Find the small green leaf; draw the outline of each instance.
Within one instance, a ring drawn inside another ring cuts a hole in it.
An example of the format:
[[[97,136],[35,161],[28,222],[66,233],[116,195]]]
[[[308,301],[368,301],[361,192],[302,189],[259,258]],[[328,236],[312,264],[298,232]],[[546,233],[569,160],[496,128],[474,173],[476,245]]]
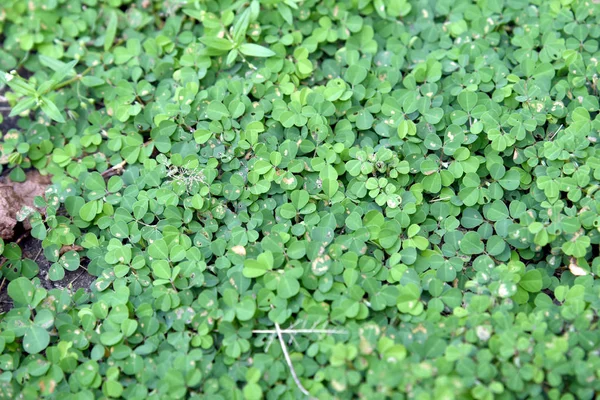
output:
[[[264,275],[265,273],[273,268],[273,257],[272,253],[267,251],[259,255],[257,260],[248,259],[244,261],[243,275],[248,278],[256,278]]]
[[[98,202],[96,199],[85,204],[80,208],[79,213],[79,217],[84,221],[90,222],[91,221],[95,218],[98,213]]]
[[[484,249],[484,245],[479,236],[477,232],[467,232],[463,237],[460,242],[460,249],[462,253],[469,255],[479,254],[483,253]]]
[[[217,101],[212,101],[208,106],[207,111],[207,115],[209,119],[214,120],[220,120],[223,118],[231,116],[230,115],[229,111],[226,106],[222,103]]]
[[[473,92],[469,91],[462,91],[458,96],[458,101],[461,107],[466,111],[470,111],[474,108],[477,103],[477,94]]]
[[[231,50],[233,48],[233,44],[230,40],[223,38],[216,37],[210,36],[202,37],[199,40],[210,48],[223,51],[223,52]]]
[[[23,340],[23,347],[26,352],[30,354],[37,354],[46,349],[50,341],[50,336],[47,330],[41,327],[36,325],[32,325],[25,333]]]
[[[240,321],[247,321],[251,320],[254,316],[256,312],[256,304],[254,300],[250,297],[244,297],[236,306],[236,318]]]
[[[273,57],[276,53],[269,49],[263,46],[255,44],[248,43],[244,43],[239,46],[239,51],[243,54],[247,56],[260,57]]]
[[[288,299],[294,296],[299,292],[300,286],[298,280],[295,278],[284,274],[280,279],[279,283],[277,287],[277,293],[280,298]]]
[[[52,101],[46,97],[42,97],[40,104],[40,106],[45,114],[54,120],[54,121],[64,123],[65,121],[60,111]]]
[[[153,259],[162,260],[167,260],[169,257],[169,252],[168,247],[166,243],[162,238],[151,243],[148,247],[148,253]]]
[[[520,280],[519,285],[525,290],[529,292],[534,293],[541,291],[543,283],[542,280],[542,275],[540,271],[536,269],[534,269],[526,272]]]
[[[81,79],[82,84],[88,87],[94,87],[99,86],[105,83],[106,82],[102,79],[98,77],[89,75],[87,75],[82,78]]]
[[[105,32],[104,43],[104,50],[107,51],[112,47],[116,35],[118,22],[118,18],[116,12],[112,11],[110,15],[109,21]]]
[[[31,109],[36,106],[37,103],[35,99],[31,97],[26,97],[17,103],[11,110],[9,117],[12,117],[20,114]]]
[[[118,343],[123,339],[123,335],[121,332],[115,331],[109,331],[107,332],[103,332],[100,336],[100,341],[103,345],[108,346],[113,346]]]
[[[103,177],[97,172],[92,172],[86,178],[84,183],[86,188],[92,191],[96,191],[103,192],[106,190],[106,185]]]
[[[8,284],[8,295],[12,298],[14,302],[19,304],[28,305],[32,303],[35,288],[29,279],[23,277],[19,277]]]
[[[160,279],[169,280],[171,279],[171,269],[168,262],[164,260],[158,260],[152,262],[152,269],[155,276]]]

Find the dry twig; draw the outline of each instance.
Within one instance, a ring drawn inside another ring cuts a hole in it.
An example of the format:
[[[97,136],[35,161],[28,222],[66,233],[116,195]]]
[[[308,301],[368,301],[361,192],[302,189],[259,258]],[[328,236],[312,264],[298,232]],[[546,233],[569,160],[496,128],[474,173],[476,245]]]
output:
[[[279,339],[282,350],[287,363],[293,378],[300,391],[307,396],[310,396],[310,393],[304,388],[297,375],[294,368],[293,364],[289,355],[285,341],[284,342],[282,331],[279,324],[275,323],[276,332]]]
[[[303,386],[298,377],[290,357],[287,347],[287,345],[283,337],[284,334],[288,334],[291,338],[290,342],[295,341],[294,335],[301,334],[343,334],[347,331],[331,329],[316,329],[317,323],[315,323],[311,329],[294,329],[295,323],[286,329],[281,329],[280,325],[275,322],[275,329],[267,329],[253,330],[252,333],[262,333],[271,335],[267,349],[276,335],[280,343],[285,359],[294,381],[303,394],[313,399],[307,389]]]
[[[548,139],[550,141],[552,141],[561,130],[563,127],[562,123],[557,130],[553,134],[552,133]]]
[[[106,170],[101,173],[102,177],[109,177],[116,174],[120,173],[123,168],[126,164],[127,163],[124,159],[123,161],[117,164]]]

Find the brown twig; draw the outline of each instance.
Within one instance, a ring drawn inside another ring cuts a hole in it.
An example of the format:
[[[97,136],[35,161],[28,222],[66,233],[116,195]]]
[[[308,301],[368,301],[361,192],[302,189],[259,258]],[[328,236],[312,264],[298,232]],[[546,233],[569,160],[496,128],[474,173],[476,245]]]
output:
[[[36,256],[33,260],[35,263],[42,252],[43,248],[41,246]]]
[[[103,172],[101,174],[102,177],[109,177],[117,174],[120,173],[123,168],[127,163],[125,159],[123,161],[115,165]]]
[[[83,271],[69,283],[68,287],[71,288],[74,282],[80,278],[85,272],[86,271]]]
[[[15,244],[20,244],[20,242],[24,239],[29,236],[29,231],[27,231],[21,235],[15,242]]]
[[[123,168],[127,163],[127,162],[128,161],[124,160],[123,161],[113,166],[105,171],[101,173],[101,176],[106,178],[117,174],[122,172]],[[153,141],[149,140],[142,144],[142,147],[145,147]]]
[[[67,252],[70,251],[74,251],[78,252],[84,250],[84,248],[78,245],[63,245],[59,251],[59,255],[61,256]]]
[[[548,140],[552,141],[560,131],[563,127],[562,123],[557,130],[552,134],[549,136]]]

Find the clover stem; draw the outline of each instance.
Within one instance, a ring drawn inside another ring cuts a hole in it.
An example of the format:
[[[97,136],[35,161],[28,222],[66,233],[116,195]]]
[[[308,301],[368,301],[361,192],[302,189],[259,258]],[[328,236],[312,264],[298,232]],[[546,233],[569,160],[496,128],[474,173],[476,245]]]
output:
[[[255,71],[257,70],[257,68],[245,58],[245,56],[239,51],[238,50],[238,55],[241,56],[242,60],[248,65],[248,67]]]
[[[92,67],[89,67],[81,73],[76,75],[76,76],[53,87],[52,89],[56,90],[60,89],[73,83],[80,80],[82,78],[88,73],[91,71]],[[47,92],[46,90],[46,93],[51,90],[49,88]]]

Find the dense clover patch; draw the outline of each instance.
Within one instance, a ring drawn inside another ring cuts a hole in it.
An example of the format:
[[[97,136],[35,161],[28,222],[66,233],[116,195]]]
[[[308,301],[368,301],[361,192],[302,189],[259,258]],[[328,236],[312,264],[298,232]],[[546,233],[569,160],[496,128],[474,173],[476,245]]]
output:
[[[599,67],[600,5],[591,0],[353,0],[145,1],[117,0],[3,0],[0,9],[0,84],[18,125],[2,133],[0,171],[14,182],[25,182],[35,169],[53,180],[45,194],[20,211],[4,203],[11,215],[5,241],[0,240],[0,285],[15,305],[0,317],[0,397],[35,399],[299,398],[440,399],[592,399],[600,390],[598,313],[600,309],[600,166]],[[47,276],[36,276],[35,260],[24,260],[18,244],[9,242],[16,221],[25,221],[51,264]],[[62,280],[68,270],[97,276],[90,290],[45,289],[39,280]]]

